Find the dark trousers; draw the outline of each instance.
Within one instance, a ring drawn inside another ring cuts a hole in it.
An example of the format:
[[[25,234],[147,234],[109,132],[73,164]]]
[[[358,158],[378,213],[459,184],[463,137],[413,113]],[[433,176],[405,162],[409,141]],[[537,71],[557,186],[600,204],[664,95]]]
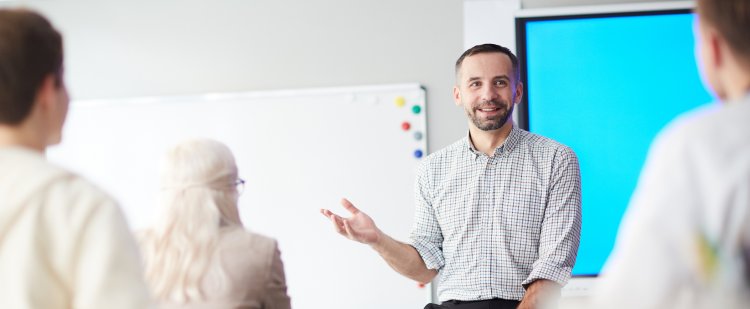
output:
[[[516,309],[520,302],[515,300],[493,299],[488,300],[474,301],[464,301],[452,300],[444,302],[440,305],[433,304],[429,304],[423,308],[426,309]]]

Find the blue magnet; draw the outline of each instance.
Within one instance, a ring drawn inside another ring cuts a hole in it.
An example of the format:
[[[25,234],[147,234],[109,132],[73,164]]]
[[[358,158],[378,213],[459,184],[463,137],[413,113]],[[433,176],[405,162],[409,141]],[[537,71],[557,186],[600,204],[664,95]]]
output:
[[[423,155],[423,154],[422,150],[419,149],[414,152],[414,156],[417,158],[421,158]]]

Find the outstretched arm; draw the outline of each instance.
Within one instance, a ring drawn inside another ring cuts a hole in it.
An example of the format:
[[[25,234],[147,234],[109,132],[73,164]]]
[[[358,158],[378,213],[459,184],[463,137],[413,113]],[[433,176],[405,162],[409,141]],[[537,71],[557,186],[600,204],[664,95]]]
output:
[[[437,275],[437,271],[433,269],[428,269],[416,249],[410,245],[403,243],[392,238],[378,229],[373,220],[366,214],[355,207],[352,203],[345,199],[342,199],[342,204],[345,209],[350,212],[351,217],[344,218],[326,209],[321,209],[321,213],[330,219],[336,231],[340,234],[350,239],[369,245],[382,256],[384,260],[395,270],[401,274],[413,280],[423,283],[428,283]]]

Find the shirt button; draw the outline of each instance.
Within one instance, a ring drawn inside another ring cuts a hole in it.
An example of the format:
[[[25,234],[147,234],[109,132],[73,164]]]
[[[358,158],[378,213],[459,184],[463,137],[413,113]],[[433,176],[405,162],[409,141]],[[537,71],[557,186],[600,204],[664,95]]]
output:
[[[480,295],[479,295],[475,298],[478,300],[479,300],[483,297]]]

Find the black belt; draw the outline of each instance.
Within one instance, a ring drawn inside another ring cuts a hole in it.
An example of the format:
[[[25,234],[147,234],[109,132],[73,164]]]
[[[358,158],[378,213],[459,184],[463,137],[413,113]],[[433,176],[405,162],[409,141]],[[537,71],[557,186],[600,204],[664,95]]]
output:
[[[496,299],[473,301],[451,300],[444,302],[440,305],[433,304],[429,304],[423,308],[425,309],[515,309],[519,305],[520,301],[514,300],[509,300],[494,298]]]

